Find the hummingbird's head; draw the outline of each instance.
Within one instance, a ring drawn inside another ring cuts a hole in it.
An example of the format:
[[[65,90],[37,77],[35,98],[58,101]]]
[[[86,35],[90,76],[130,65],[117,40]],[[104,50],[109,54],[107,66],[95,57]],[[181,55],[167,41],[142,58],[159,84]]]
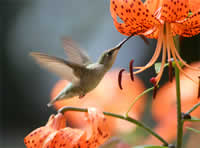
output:
[[[118,52],[120,48],[111,48],[113,49],[109,49],[105,51],[99,59],[99,64],[102,64],[107,67],[110,68],[113,64],[116,58]]]
[[[132,37],[133,36],[129,36],[129,37],[125,39],[116,46],[113,48],[106,50],[99,59],[98,62],[99,64],[103,64],[107,69],[111,68],[114,63],[119,50],[122,46],[128,39]]]

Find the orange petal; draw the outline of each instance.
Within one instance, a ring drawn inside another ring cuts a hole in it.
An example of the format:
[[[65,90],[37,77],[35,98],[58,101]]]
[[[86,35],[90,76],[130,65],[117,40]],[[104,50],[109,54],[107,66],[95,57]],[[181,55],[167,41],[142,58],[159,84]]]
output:
[[[43,144],[44,148],[52,147],[59,148],[61,147],[66,148],[80,148],[78,147],[85,148],[96,148],[98,147],[106,141],[109,137],[110,133],[107,124],[108,126],[108,123],[106,119],[102,113],[94,108],[89,108],[88,110],[87,117],[88,125],[88,129],[86,130],[77,129],[69,128],[68,127],[60,130],[56,133],[51,134],[48,138],[48,140],[44,145]]]
[[[95,108],[88,108],[87,120],[90,125],[89,124],[90,128],[87,132],[88,140],[88,142],[93,146],[91,147],[95,147],[102,144],[109,138],[110,134],[109,124],[107,120],[104,116],[103,113]]]
[[[200,11],[197,12],[192,15],[187,19],[181,22],[176,23],[172,25],[173,32],[176,34],[178,34],[182,36],[189,37],[196,35],[200,33]]]
[[[48,121],[46,125],[37,129],[32,132],[27,136],[24,138],[24,142],[27,147],[28,148],[38,148],[42,147],[44,142],[45,142],[49,135],[64,127],[65,127],[66,121],[65,115],[64,117],[61,113],[57,114],[56,116],[52,115],[50,116]]]
[[[43,143],[48,136],[50,134],[56,130],[52,130],[54,129],[47,127],[49,126],[44,126],[42,127],[41,127],[37,129],[32,132],[27,136],[24,138],[24,142],[27,148],[42,148]]]
[[[152,14],[154,14],[157,9],[158,9],[159,5],[159,1],[157,0],[146,0],[144,3],[145,6],[149,9]]]
[[[157,26],[154,31],[152,33],[148,34],[144,34],[144,36],[146,36],[148,38],[153,38],[157,39],[158,37],[158,35],[160,30]]]
[[[66,127],[66,118],[63,114],[59,113],[55,116],[53,115],[51,115],[46,125],[46,126],[50,126],[48,127],[55,129],[53,130],[58,130],[63,128]]]
[[[188,15],[189,11],[189,5],[188,0],[163,0],[163,2],[161,12],[161,19],[167,22],[174,22],[176,21],[185,19]]]
[[[85,144],[86,140],[86,136],[84,131],[79,129],[75,129],[67,127],[67,128],[62,129],[57,132],[56,134],[52,135],[51,141],[50,139],[49,142],[44,145],[44,148],[61,148],[59,147],[66,148],[78,148],[82,147],[83,148],[87,146]]]
[[[115,26],[118,31],[119,32],[124,35],[129,36],[133,34],[139,34],[139,33],[141,30],[142,29],[140,25],[140,28],[139,25],[134,27],[134,26],[127,25],[124,23],[118,23],[118,21],[114,20],[113,21],[113,22]]]
[[[192,12],[195,12],[200,9],[200,1],[198,0],[189,0],[189,7]]]
[[[158,20],[156,19],[144,5],[141,0],[123,0],[125,1],[119,0],[111,0],[110,3],[110,9],[111,15],[114,21],[114,24],[118,31],[124,35],[139,34],[143,33],[152,28],[157,24],[159,24]],[[124,23],[119,23],[117,19],[118,16],[123,22]]]

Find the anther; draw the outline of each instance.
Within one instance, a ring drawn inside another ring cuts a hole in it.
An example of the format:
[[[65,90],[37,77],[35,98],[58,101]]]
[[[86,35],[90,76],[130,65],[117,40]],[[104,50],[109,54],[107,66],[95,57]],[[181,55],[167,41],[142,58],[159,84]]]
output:
[[[129,64],[129,69],[131,80],[134,81],[133,69],[133,65],[134,59],[132,59]]]
[[[200,99],[200,76],[197,78],[199,78],[199,82],[198,91],[198,99]]]
[[[172,75],[173,71],[172,61],[171,60],[167,62],[169,63],[168,67],[168,71],[169,81],[172,82],[173,73]]]
[[[157,93],[157,89],[158,87],[156,86],[158,85],[154,86],[153,93],[153,99],[155,99]]]
[[[122,86],[122,74],[125,70],[126,69],[121,69],[118,76],[118,84],[120,89],[122,90],[123,89]]]
[[[151,83],[155,86],[157,81],[156,81],[155,77],[152,77],[150,80]]]
[[[158,87],[157,82],[155,77],[152,77],[150,80],[150,82],[154,85],[153,94],[153,99],[155,99],[157,93],[157,89]]]

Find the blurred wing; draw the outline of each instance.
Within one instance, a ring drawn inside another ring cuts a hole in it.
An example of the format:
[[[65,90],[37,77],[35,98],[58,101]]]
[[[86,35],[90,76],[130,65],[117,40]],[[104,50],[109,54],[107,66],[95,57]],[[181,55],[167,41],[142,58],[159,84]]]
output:
[[[79,64],[87,65],[92,63],[89,57],[83,49],[80,49],[80,48],[77,43],[70,38],[69,37],[65,37],[63,38],[62,38],[64,49],[70,61],[72,61]]]
[[[31,52],[31,54],[30,54],[38,63],[52,72],[56,73],[56,74],[62,78],[67,80],[71,82],[74,82],[79,80],[79,78],[75,76],[74,72],[72,68],[66,64],[67,62],[65,60],[50,56],[47,55],[42,53],[36,52]]]

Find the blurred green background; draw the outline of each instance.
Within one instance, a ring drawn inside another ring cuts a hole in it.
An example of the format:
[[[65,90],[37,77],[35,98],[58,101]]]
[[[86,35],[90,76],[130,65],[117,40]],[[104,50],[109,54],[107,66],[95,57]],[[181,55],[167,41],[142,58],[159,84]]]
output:
[[[33,61],[29,55],[30,51],[38,51],[65,58],[60,38],[64,36],[69,36],[80,43],[81,47],[85,48],[94,61],[106,49],[114,46],[122,40],[125,36],[121,35],[114,27],[109,11],[109,0],[23,0],[0,0],[0,56],[1,54],[0,63],[0,82],[1,86],[0,93],[1,94],[0,103],[1,107],[0,112],[0,147],[9,148],[20,148],[25,147],[23,143],[23,138],[32,130],[45,124],[50,114],[55,112],[55,110],[46,106],[47,102],[49,101],[50,91],[59,78],[53,74],[41,68]],[[130,60],[135,59],[135,65],[144,65],[152,55],[155,47],[155,41],[151,40],[149,46],[144,43],[140,38],[134,37],[121,49],[115,63],[114,68],[119,67],[123,67],[127,68]],[[182,57],[189,61],[196,61],[200,59],[200,38],[197,36],[189,39],[183,39],[181,46],[183,48]],[[149,78],[153,76],[154,71],[148,70],[139,76],[145,81],[147,87],[150,86],[149,82]],[[152,122],[147,118],[147,122]]]

